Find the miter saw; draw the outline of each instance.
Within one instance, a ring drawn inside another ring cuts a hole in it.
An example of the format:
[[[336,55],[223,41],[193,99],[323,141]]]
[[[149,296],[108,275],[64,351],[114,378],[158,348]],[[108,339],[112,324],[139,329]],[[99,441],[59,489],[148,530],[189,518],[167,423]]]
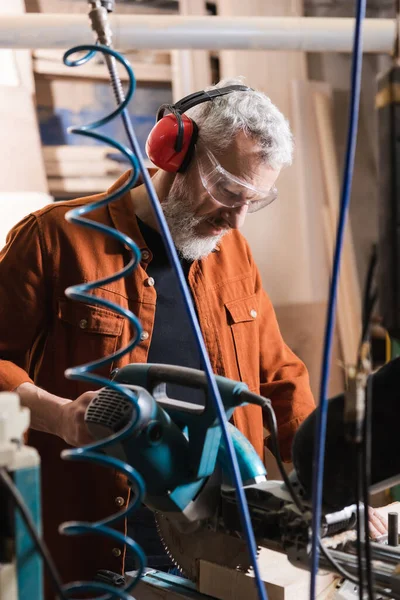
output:
[[[166,365],[131,364],[114,373],[114,381],[137,395],[137,407],[123,394],[111,388],[103,388],[88,406],[85,421],[93,437],[99,440],[123,430],[131,420],[136,420],[133,433],[104,451],[130,464],[143,477],[146,487],[145,505],[154,512],[159,535],[169,555],[185,576],[194,581],[198,580],[200,560],[204,560],[236,569],[247,570],[250,566],[247,545],[242,533],[234,486],[231,479],[228,455],[222,440],[219,422],[211,401],[206,400],[204,407],[168,397],[166,390],[167,384],[203,389],[207,399],[207,382],[204,373],[193,369]],[[295,475],[285,481],[267,481],[265,466],[250,443],[234,426],[230,425],[230,433],[237,456],[257,543],[261,546],[278,549],[286,553],[297,566],[302,565],[307,568],[309,555],[310,508]],[[257,404],[267,410],[270,406],[269,401],[249,391],[246,385],[217,375],[216,379],[228,418],[232,416],[234,409],[247,403]],[[355,512],[353,507],[348,507],[324,516],[320,537],[355,525]],[[275,436],[275,425],[271,422],[271,434]],[[271,408],[268,414],[274,418]]]

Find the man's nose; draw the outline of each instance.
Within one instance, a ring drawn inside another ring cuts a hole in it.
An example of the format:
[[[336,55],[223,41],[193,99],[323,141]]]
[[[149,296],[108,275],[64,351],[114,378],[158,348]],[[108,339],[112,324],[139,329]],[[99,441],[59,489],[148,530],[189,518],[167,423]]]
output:
[[[229,225],[233,229],[237,229],[241,228],[244,223],[248,210],[248,206],[245,204],[238,207],[230,209],[227,209],[221,212],[221,216]]]

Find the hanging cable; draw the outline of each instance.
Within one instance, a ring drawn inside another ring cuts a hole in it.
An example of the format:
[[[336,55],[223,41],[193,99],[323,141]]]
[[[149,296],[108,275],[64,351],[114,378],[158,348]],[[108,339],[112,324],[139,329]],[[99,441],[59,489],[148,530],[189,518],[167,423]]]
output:
[[[369,600],[374,600],[375,596],[374,589],[374,580],[372,564],[372,557],[370,533],[369,512],[369,491],[371,476],[371,461],[372,457],[371,450],[371,436],[372,414],[372,395],[373,391],[372,376],[368,376],[366,391],[366,406],[363,430],[362,455],[362,494],[364,506],[364,522],[365,544],[366,575]]]
[[[312,523],[310,599],[315,600],[316,592],[316,580],[319,558],[319,534],[321,518],[324,466],[324,456],[328,403],[327,394],[335,319],[335,311],[340,265],[346,221],[349,207],[356,142],[362,67],[362,23],[365,16],[366,0],[357,0],[353,50],[349,120],[346,154],[339,216],[337,231],[327,315],[322,366],[318,415],[316,421],[316,430],[313,463],[313,483],[312,504],[313,508]]]

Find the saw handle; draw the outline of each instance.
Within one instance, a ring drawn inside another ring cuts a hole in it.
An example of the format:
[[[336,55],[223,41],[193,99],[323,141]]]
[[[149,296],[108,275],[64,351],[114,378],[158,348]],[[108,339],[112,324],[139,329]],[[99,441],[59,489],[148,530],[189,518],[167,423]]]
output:
[[[204,372],[193,368],[162,364],[138,363],[133,363],[123,367],[115,373],[115,381],[122,384],[141,386],[148,390],[164,408],[168,407],[177,409],[187,413],[192,413],[196,414],[210,411],[214,420],[214,410],[211,402],[207,402],[205,409],[190,403],[170,398],[166,393],[166,383],[175,384],[204,390],[207,396],[209,386]],[[243,404],[242,393],[248,389],[246,384],[228,379],[222,376],[216,375],[215,379],[227,413],[237,407]]]
[[[206,390],[208,389],[208,384],[206,376],[204,372],[191,368],[171,365],[155,364],[150,366],[148,373],[148,385],[153,389],[161,383],[168,383],[187,386],[188,387]]]

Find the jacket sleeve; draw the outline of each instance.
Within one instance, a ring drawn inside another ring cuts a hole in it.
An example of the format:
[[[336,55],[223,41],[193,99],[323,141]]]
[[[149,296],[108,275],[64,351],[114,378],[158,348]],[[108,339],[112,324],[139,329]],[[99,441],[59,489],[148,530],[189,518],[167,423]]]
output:
[[[290,462],[293,438],[298,427],[315,408],[315,403],[310,387],[308,371],[305,365],[284,342],[279,327],[274,309],[268,296],[262,287],[261,278],[257,268],[253,263],[257,296],[259,300],[260,356],[260,394],[271,400],[277,418],[280,451],[284,462]],[[264,418],[264,426],[268,431],[268,423]],[[269,446],[269,435],[266,439],[267,446]]]
[[[35,215],[29,215],[17,224],[8,234],[6,244],[0,253],[0,391],[11,391],[22,383],[32,381],[27,371],[29,362],[29,357],[38,336],[43,329],[46,310],[44,277],[40,233]]]

